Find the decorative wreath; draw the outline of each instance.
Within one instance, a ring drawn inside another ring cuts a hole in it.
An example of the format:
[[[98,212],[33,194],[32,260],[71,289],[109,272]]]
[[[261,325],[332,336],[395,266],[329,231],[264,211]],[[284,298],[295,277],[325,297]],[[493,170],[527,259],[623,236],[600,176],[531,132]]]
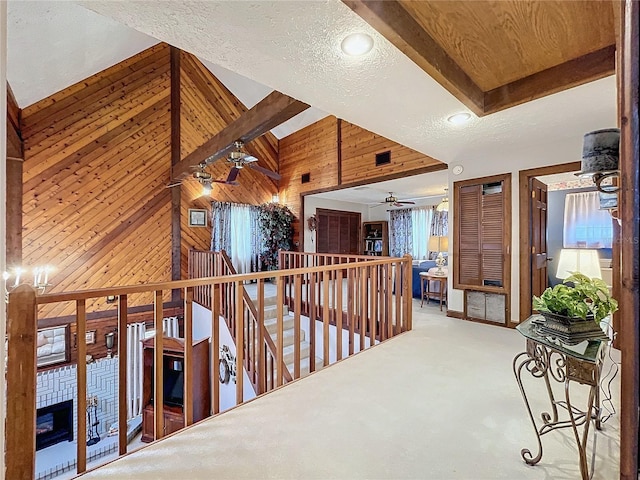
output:
[[[310,216],[307,221],[308,223],[308,227],[311,232],[315,231],[317,227],[317,219],[315,214],[311,216]]]

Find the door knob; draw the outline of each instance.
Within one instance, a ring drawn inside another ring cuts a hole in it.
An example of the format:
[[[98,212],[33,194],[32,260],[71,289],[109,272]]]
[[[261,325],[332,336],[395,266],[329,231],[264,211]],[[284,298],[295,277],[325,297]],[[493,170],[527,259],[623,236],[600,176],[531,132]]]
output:
[[[547,257],[547,259],[545,260],[549,261],[553,261],[553,258],[551,257]]]

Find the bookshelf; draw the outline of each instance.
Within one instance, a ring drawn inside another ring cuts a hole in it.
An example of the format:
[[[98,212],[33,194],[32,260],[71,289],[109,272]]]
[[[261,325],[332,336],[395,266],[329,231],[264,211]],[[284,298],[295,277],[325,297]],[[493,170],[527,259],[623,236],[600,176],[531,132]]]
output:
[[[362,255],[383,256],[389,256],[388,237],[388,221],[376,221],[374,222],[363,222],[362,227]]]

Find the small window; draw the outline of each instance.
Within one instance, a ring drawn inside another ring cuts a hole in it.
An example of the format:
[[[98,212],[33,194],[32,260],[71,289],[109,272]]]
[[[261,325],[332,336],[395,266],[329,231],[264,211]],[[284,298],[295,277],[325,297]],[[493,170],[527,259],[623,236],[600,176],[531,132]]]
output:
[[[383,152],[376,154],[376,158],[375,162],[376,166],[386,165],[391,163],[391,155],[390,157],[391,152],[389,151],[385,151],[387,152]]]
[[[310,181],[310,173],[303,173],[301,177],[301,183],[309,183]]]

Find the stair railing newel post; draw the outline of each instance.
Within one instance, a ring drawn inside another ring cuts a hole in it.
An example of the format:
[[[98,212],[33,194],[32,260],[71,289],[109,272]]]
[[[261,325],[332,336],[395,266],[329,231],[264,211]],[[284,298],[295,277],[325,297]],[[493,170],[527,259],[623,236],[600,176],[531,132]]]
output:
[[[6,431],[12,434],[5,437],[5,470],[6,478],[35,478],[35,466],[36,386],[36,348],[37,328],[36,291],[28,285],[20,285],[9,293],[7,324],[8,349],[6,371],[7,398],[6,411]],[[24,407],[32,404],[32,408]],[[25,428],[31,424],[32,428]]]

